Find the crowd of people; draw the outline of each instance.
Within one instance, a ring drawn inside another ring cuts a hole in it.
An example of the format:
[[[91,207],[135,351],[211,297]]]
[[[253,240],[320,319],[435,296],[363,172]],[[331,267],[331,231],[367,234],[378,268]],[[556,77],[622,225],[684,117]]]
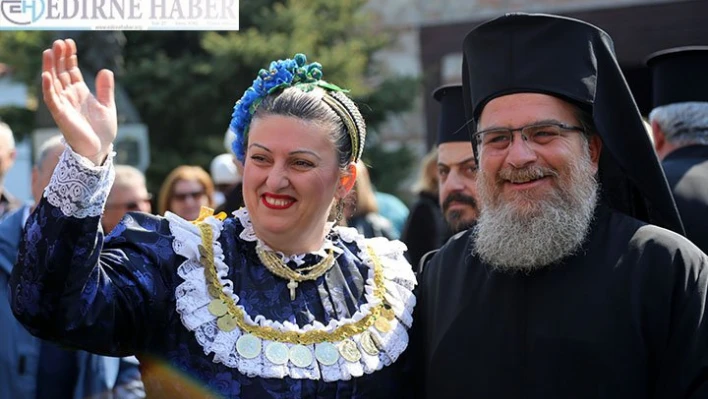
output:
[[[24,204],[2,189],[2,177],[15,158],[11,127],[0,123],[0,292],[9,299],[0,303],[3,332],[0,347],[0,398],[463,398],[708,398],[708,242],[708,46],[669,49],[648,56],[654,97],[647,130],[617,61],[611,37],[596,26],[567,17],[513,12],[480,25],[462,38],[461,84],[440,87],[431,94],[440,106],[436,145],[421,161],[415,201],[409,206],[372,185],[365,162],[366,122],[345,89],[325,80],[325,67],[301,54],[270,63],[236,103],[225,141],[228,152],[215,156],[208,171],[192,164],[177,167],[166,178],[154,200],[139,169],[112,163],[117,126],[111,70],[100,71],[92,94],[79,71],[75,42],[59,39],[41,55],[43,98],[61,132],[37,150],[31,184],[33,203]]]

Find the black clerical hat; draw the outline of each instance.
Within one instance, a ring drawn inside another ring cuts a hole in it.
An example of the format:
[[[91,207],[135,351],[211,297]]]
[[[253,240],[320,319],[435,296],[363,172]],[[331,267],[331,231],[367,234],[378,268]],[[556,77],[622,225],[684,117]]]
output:
[[[469,136],[465,127],[466,119],[462,94],[462,85],[448,85],[440,87],[433,91],[433,96],[441,105],[438,123],[437,142],[438,145],[443,143],[452,142],[465,142],[469,141]]]
[[[688,102],[708,102],[708,46],[687,46],[664,50],[651,54],[646,61],[652,73],[653,108],[673,103]]]
[[[513,93],[532,92],[552,95],[573,103],[590,113],[603,143],[599,168],[599,176],[603,201],[618,211],[683,234],[681,221],[663,171],[655,154],[635,102],[615,57],[612,40],[608,34],[593,25],[570,18],[539,14],[511,13],[480,25],[467,34],[463,46],[463,97],[468,118],[478,118],[484,106],[494,98]],[[468,128],[473,134],[477,123],[469,123]]]

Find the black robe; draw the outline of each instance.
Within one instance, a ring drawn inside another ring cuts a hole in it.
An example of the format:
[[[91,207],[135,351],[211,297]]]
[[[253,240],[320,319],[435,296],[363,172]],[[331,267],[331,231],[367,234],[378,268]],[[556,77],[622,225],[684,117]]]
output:
[[[425,384],[417,391],[432,399],[451,398],[596,398],[641,399],[708,398],[708,320],[705,308],[708,285],[708,258],[686,239],[667,230],[644,223],[600,206],[588,237],[580,253],[555,266],[527,275],[495,271],[470,253],[470,231],[462,233],[450,239],[427,265],[420,282],[414,340],[417,356],[417,381]]]
[[[662,162],[668,182],[673,194],[686,231],[686,236],[703,251],[708,253],[708,145],[692,145],[672,151]]]
[[[447,238],[449,238],[449,233],[437,196],[431,193],[421,192],[417,201],[412,207],[401,236],[401,241],[405,243],[408,249],[406,253],[406,256],[416,271],[421,258],[430,251],[440,248]]]

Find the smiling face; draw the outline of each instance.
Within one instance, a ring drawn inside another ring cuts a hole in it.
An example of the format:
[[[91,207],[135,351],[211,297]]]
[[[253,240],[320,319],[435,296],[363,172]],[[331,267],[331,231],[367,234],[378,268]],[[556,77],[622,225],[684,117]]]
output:
[[[569,132],[558,135],[547,134],[533,142],[522,139],[517,131],[507,147],[495,143],[491,146],[479,145],[480,169],[476,180],[482,211],[474,230],[473,250],[484,262],[501,270],[530,272],[553,264],[577,251],[589,231],[595,208],[598,186],[596,179],[601,142],[597,135],[591,135],[588,141],[577,132]],[[492,128],[518,129],[523,126],[552,121],[569,125],[578,125],[576,115],[579,111],[558,98],[539,94],[516,94],[496,98],[486,105],[480,119],[480,131]]]
[[[590,173],[594,175],[597,171],[600,146],[600,140],[596,135],[591,138],[589,145],[579,131],[569,131],[542,145],[525,141],[516,131],[513,140],[506,150],[499,152],[485,151],[484,146],[480,146],[480,168],[478,184],[483,191],[489,194],[486,200],[491,203],[482,205],[495,207],[501,204],[510,204],[520,212],[533,211],[540,200],[552,196],[562,196],[571,181],[570,166],[589,148],[592,163]],[[495,98],[484,107],[479,120],[479,131],[495,128],[517,128],[542,122],[553,122],[574,126],[578,125],[575,109],[572,105],[558,98],[548,95],[532,93],[520,93]]]
[[[257,236],[275,249],[288,253],[300,253],[319,249],[325,233],[324,229],[333,199],[344,197],[352,185],[341,182],[343,177],[347,182],[356,175],[352,164],[349,173],[344,175],[338,165],[337,152],[325,126],[286,116],[268,115],[254,120],[250,127],[244,167],[243,190],[245,204],[248,210]]]

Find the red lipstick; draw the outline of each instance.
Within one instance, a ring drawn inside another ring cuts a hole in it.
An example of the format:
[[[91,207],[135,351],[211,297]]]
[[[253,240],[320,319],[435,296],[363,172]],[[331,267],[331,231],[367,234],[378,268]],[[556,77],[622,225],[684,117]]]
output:
[[[281,195],[266,193],[261,196],[261,201],[263,205],[270,209],[281,210],[289,208],[297,201],[293,197],[285,195]]]

